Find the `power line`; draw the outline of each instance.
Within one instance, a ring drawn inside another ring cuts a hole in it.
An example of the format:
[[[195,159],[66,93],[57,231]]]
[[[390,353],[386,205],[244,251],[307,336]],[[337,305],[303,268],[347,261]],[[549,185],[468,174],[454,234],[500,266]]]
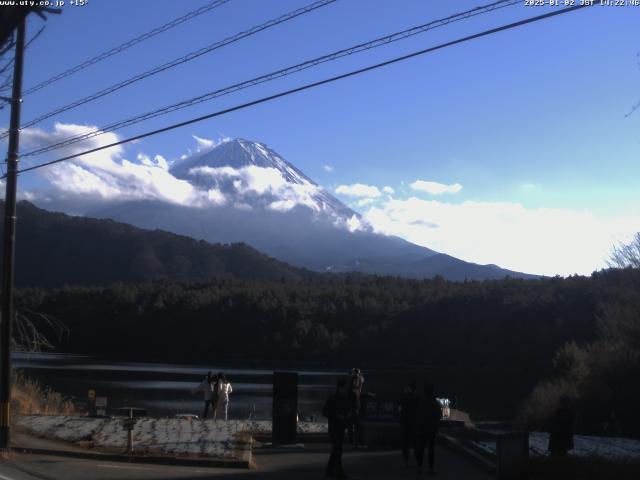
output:
[[[323,85],[354,76],[390,65],[415,57],[496,33],[539,21],[573,11],[594,5],[594,3],[585,3],[585,4],[569,7],[508,24],[421,50],[366,67],[298,87],[242,104],[212,113],[141,134],[103,146],[19,170],[18,173],[24,173],[82,156],[152,136],[229,113],[240,110]]]
[[[288,13],[230,37],[189,53],[164,64],[108,87],[100,91],[49,112],[25,123],[21,128],[27,128],[54,116],[110,94],[139,81],[155,75],[174,67],[193,60],[203,55],[224,47],[245,38],[256,34],[262,31],[298,17],[335,2],[338,0],[318,0],[318,1]],[[0,137],[5,138],[9,133],[5,132]]]
[[[29,47],[42,33],[45,29],[44,25],[37,32],[24,46],[25,52]],[[11,74],[1,86],[0,84],[0,92],[10,89],[13,79]],[[12,57],[10,61],[4,66],[0,68],[0,75],[4,74],[14,63],[15,57]],[[10,103],[6,98],[0,96],[0,100]],[[0,104],[0,110],[4,109],[6,104]]]
[[[192,19],[222,5],[232,0],[215,0],[199,8],[158,27],[154,29],[95,56],[40,83],[28,89],[23,92],[23,97],[38,90],[87,68],[92,65],[124,51],[142,42]]]
[[[135,124],[232,93],[263,83],[290,75],[306,69],[350,55],[382,46],[458,21],[506,7],[521,3],[521,0],[502,0],[483,6],[477,7],[473,9],[389,35],[366,42],[319,57],[239,83],[210,92],[133,117],[110,124],[88,132],[63,139],[57,142],[22,154],[22,157],[31,156],[54,150],[91,138]]]

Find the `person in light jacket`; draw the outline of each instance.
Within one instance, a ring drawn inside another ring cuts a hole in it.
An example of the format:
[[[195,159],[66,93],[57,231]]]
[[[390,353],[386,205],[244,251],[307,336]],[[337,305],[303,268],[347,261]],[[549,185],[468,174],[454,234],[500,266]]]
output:
[[[219,388],[219,399],[223,409],[224,417],[225,422],[228,418],[228,414],[229,394],[231,394],[233,390],[230,383],[224,374],[221,371],[218,376]],[[214,416],[215,419],[215,413]]]
[[[216,396],[217,388],[217,382],[213,375],[211,371],[209,371],[206,376],[198,386],[191,392],[195,393],[199,391],[203,391],[204,403],[203,419],[207,419],[208,412],[210,407],[213,407],[214,415],[215,419],[215,411],[217,400]]]

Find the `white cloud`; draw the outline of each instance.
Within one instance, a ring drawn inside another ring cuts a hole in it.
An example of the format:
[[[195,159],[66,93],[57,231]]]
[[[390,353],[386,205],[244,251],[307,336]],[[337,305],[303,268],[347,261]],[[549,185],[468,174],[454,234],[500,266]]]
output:
[[[178,204],[202,207],[206,205],[221,204],[226,201],[220,191],[199,191],[186,181],[175,178],[168,171],[168,163],[163,157],[158,155],[152,160],[147,154],[139,153],[136,163],[123,158],[124,150],[119,146],[83,156],[42,169],[41,173],[49,182],[57,198],[73,198],[83,202],[118,202],[130,200],[160,200]],[[53,132],[48,132],[38,129],[24,129],[22,137],[23,143],[27,145],[35,143],[52,143],[68,137],[82,134],[93,130],[97,127],[55,123]],[[107,133],[69,146],[58,152],[63,156],[70,155],[118,141],[118,136],[113,133]]]
[[[365,223],[367,222],[363,222],[361,218],[355,215],[352,215],[352,217],[346,221],[346,225],[348,229],[350,232],[354,232],[360,230],[364,230],[370,227]]]
[[[160,155],[156,155],[153,160],[147,155],[143,153],[139,153],[137,157],[138,161],[142,164],[146,166],[153,167],[158,167],[168,171],[169,168],[169,163],[164,157]]]
[[[285,212],[290,210],[294,208],[298,203],[293,199],[285,199],[279,200],[273,202],[269,204],[269,208],[273,210],[281,212]]]
[[[327,172],[329,173],[333,173],[335,171],[335,167],[327,164],[325,164],[324,166],[323,164],[323,169]]]
[[[389,200],[379,207],[372,207],[364,215],[365,220],[378,232],[400,236],[414,243],[469,261],[482,264],[493,263],[505,268],[523,272],[550,275],[588,274],[605,266],[612,247],[619,240],[628,238],[639,229],[640,217],[600,218],[591,212],[549,208],[529,209],[518,203],[500,202],[478,202],[468,201],[461,204],[452,204],[412,197],[405,200]]]
[[[187,151],[187,153],[181,155],[180,158],[182,160],[191,156],[197,153],[209,150],[232,140],[231,138],[223,134],[219,134],[219,137],[216,139],[210,139],[202,137],[192,134],[192,136],[196,141],[196,147],[194,152],[190,147]]]
[[[343,195],[355,197],[363,197],[376,198],[380,196],[381,194],[380,190],[377,187],[359,183],[356,183],[351,185],[341,185],[336,188],[335,192]]]
[[[213,140],[200,137],[196,135],[192,135],[192,137],[196,140],[199,152],[201,150],[206,150],[212,148],[216,146],[216,142]]]
[[[391,195],[395,193],[395,191],[392,187],[388,186],[384,186],[382,190],[383,192],[388,194]]]
[[[212,188],[212,189],[207,190],[206,195],[207,193],[207,199],[212,203],[216,205],[222,205],[226,204],[227,201],[225,196],[224,195],[220,190]]]
[[[429,181],[417,180],[410,185],[411,189],[418,191],[422,191],[428,193],[432,195],[438,195],[448,193],[457,193],[463,188],[461,184],[457,183],[452,184],[448,185],[436,182]]]
[[[157,166],[165,170],[169,170],[169,162],[161,155],[156,155],[154,158],[155,161]]]
[[[357,206],[362,207],[370,204],[374,202],[374,199],[372,198],[363,198],[357,202]]]
[[[306,181],[299,184],[290,183],[283,176],[281,172],[274,168],[259,167],[254,165],[250,165],[239,169],[227,166],[213,168],[211,167],[197,167],[188,172],[192,175],[203,175],[218,181],[230,180],[236,195],[245,196],[254,194],[261,195],[266,195],[272,199],[267,206],[270,209],[278,211],[288,211],[299,205],[303,205],[317,211],[319,206],[314,196],[320,193],[320,188]]]

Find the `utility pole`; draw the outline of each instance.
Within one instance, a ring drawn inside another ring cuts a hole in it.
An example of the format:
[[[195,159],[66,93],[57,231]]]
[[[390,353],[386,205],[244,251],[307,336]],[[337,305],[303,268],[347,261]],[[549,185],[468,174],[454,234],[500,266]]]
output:
[[[4,222],[4,232],[2,258],[2,290],[0,315],[0,450],[8,450],[10,446],[10,414],[9,409],[11,394],[11,326],[14,315],[13,300],[15,241],[17,180],[20,119],[24,52],[25,34],[25,18],[17,24],[17,37],[15,47],[15,53],[11,102],[10,131],[8,146]]]

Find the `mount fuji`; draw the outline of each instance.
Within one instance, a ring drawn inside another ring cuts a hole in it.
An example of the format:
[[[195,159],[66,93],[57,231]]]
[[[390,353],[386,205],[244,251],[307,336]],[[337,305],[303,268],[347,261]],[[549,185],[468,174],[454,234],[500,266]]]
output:
[[[419,278],[427,278],[439,275],[452,280],[475,279],[497,279],[508,275],[527,279],[529,275],[502,269],[494,265],[477,265],[411,243],[400,238],[376,233],[357,213],[344,204],[265,144],[237,138],[178,161],[170,169],[171,175],[188,183],[211,201],[205,206],[188,206],[156,200],[127,201],[87,213],[89,217],[108,218],[148,229],[161,229],[207,241],[227,243],[244,242],[267,254],[296,266],[324,272],[358,272]]]

